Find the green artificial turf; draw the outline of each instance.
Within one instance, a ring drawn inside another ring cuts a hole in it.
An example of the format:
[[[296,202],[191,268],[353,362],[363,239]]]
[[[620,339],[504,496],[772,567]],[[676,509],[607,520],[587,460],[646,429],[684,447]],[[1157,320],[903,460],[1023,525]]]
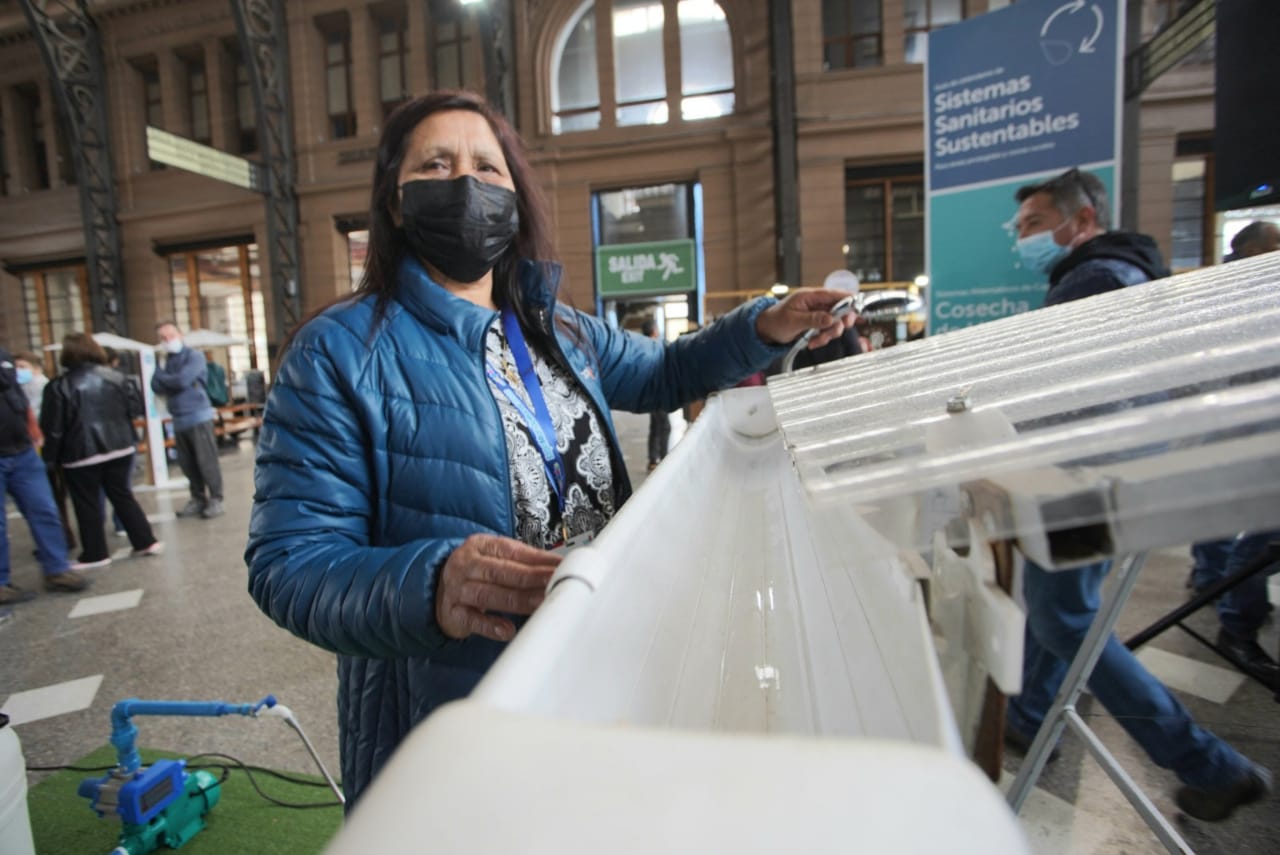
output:
[[[290,809],[270,804],[255,791],[245,771],[233,767],[227,780],[221,786],[220,800],[206,817],[207,827],[179,850],[186,855],[237,855],[242,852],[257,855],[313,855],[320,852],[342,824],[341,807]],[[84,778],[101,778],[106,772],[79,772],[63,770],[40,782],[28,792],[28,805],[37,855],[108,855],[117,844],[122,824],[116,819],[100,818],[90,809],[88,800],[76,794],[77,787]],[[259,787],[273,798],[292,803],[335,802],[335,797],[327,787],[295,784],[260,773],[253,773]],[[115,750],[106,745],[71,765],[79,767],[101,767],[115,764]],[[157,760],[182,757],[172,753],[141,749],[144,766]],[[228,763],[220,758],[191,758],[190,765]],[[323,783],[317,776],[291,775],[295,777]],[[221,769],[208,769],[216,777],[221,778]],[[162,847],[160,853],[171,851]]]

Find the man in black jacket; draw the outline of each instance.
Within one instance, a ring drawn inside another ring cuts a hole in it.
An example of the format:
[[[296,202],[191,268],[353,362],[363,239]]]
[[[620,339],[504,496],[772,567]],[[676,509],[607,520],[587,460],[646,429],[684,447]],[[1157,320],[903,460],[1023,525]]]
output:
[[[31,417],[28,402],[18,383],[12,357],[8,351],[0,347],[0,495],[11,494],[19,510],[26,519],[37,548],[37,558],[44,574],[46,590],[68,592],[82,591],[88,584],[85,578],[71,569],[62,523],[50,490],[43,463],[35,451],[30,432]],[[0,606],[30,600],[33,594],[10,584],[10,564],[7,533],[7,520],[0,513]]]
[[[1183,784],[1175,798],[1181,811],[1208,822],[1226,819],[1237,807],[1263,799],[1271,789],[1271,773],[1241,755],[1222,739],[1196,723],[1181,703],[1112,633],[1089,679],[1089,689],[1157,765],[1175,772]],[[1045,306],[1085,298],[1169,275],[1153,239],[1144,235],[1111,230],[1105,186],[1092,174],[1073,169],[1042,183],[1018,189],[1017,250],[1025,266],[1048,275],[1050,284]],[[1111,566],[1110,560],[1074,569],[1048,571],[1027,560],[1023,577],[1027,614],[1022,693],[1009,701],[1005,737],[1008,744],[1025,749],[1040,726],[1099,608],[1101,585]]]
[[[1045,306],[1060,304],[1170,275],[1154,240],[1147,235],[1110,230],[1110,213],[1104,185],[1093,174],[1073,169],[1044,183],[1024,186],[1015,194],[1020,206],[1015,220],[1018,234],[1017,251],[1025,267],[1048,276],[1050,286],[1044,302]]]

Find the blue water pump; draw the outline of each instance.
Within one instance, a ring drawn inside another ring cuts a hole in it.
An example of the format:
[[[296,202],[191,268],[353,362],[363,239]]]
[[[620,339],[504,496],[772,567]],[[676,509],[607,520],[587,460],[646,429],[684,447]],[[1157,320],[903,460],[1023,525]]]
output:
[[[159,701],[122,700],[113,706],[111,743],[117,750],[118,766],[101,778],[84,779],[78,787],[78,794],[90,800],[91,808],[101,817],[116,816],[123,822],[119,845],[112,855],[146,855],[163,846],[176,850],[206,826],[205,817],[220,798],[220,782],[211,773],[204,771],[187,772],[184,760],[161,760],[143,769],[135,743],[137,731],[132,722],[133,715],[171,715],[212,717],[230,715],[256,716],[277,706],[276,698],[269,695],[255,704],[230,704],[219,702]],[[288,717],[287,708],[281,707],[281,711]]]

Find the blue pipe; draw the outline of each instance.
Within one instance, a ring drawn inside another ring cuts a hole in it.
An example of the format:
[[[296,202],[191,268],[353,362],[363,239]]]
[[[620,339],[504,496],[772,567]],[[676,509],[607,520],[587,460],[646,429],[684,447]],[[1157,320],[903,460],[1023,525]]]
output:
[[[112,732],[110,741],[117,751],[119,771],[131,775],[141,767],[141,760],[135,745],[137,730],[130,719],[135,715],[168,715],[210,717],[229,715],[256,715],[260,709],[274,707],[277,702],[273,695],[268,695],[254,704],[230,704],[222,702],[172,701],[144,701],[136,699],[125,699],[115,704],[112,710]]]

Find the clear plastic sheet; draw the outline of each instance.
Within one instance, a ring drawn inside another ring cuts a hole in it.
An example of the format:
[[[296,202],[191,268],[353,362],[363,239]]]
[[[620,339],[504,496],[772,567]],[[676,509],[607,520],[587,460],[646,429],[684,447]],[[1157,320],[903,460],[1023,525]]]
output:
[[[1050,547],[1043,559],[1066,565],[1105,552],[1181,543],[1250,529],[1280,527],[1280,253],[1214,267],[989,323],[771,379],[770,394],[788,447],[806,490],[815,503],[851,505],[899,545],[928,549],[934,532],[962,518],[979,518],[990,537],[1015,538],[1024,544],[1086,531],[1093,545],[1073,556]]]

